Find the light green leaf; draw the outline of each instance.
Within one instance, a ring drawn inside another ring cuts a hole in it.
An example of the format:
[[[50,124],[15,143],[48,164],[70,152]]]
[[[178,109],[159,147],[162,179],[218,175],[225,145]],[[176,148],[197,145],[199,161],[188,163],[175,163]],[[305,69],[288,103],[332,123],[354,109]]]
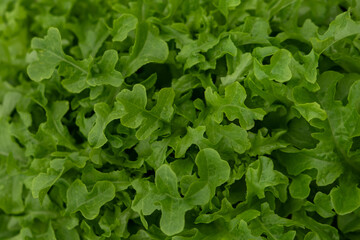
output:
[[[169,52],[167,44],[160,37],[159,39],[158,33],[154,27],[150,25],[146,22],[141,22],[137,24],[135,42],[131,53],[128,57],[121,59],[122,65],[122,72],[126,78],[131,75],[144,65],[152,62],[155,63],[161,63],[165,62],[168,56]]]
[[[213,194],[215,193],[215,187],[219,186],[227,181],[230,175],[230,168],[228,164],[225,160],[222,160],[220,156],[214,149],[207,148],[200,151],[196,157],[195,162],[198,168],[198,174],[201,181],[207,181]]]
[[[107,139],[104,132],[107,125],[112,121],[116,119],[119,119],[124,115],[123,110],[121,105],[117,104],[116,103],[113,109],[112,109],[105,103],[99,103],[95,104],[94,109],[96,117],[95,124],[90,131],[88,136],[88,140],[90,145],[95,148],[98,148],[104,145],[107,141]]]
[[[260,217],[256,218],[249,226],[255,236],[265,234],[268,238],[273,240],[278,239],[289,240],[293,240],[297,232],[289,230],[285,227],[295,226],[302,227],[302,224],[286,218],[281,217],[274,212],[270,207],[268,202],[266,202],[261,204],[261,213]]]
[[[144,118],[142,114],[143,111],[144,113],[147,102],[146,90],[144,86],[138,84],[134,86],[132,91],[126,90],[121,91],[117,97],[117,100],[121,102],[124,106],[124,107],[127,112],[128,113],[121,118],[121,123],[125,126],[131,128],[136,128],[140,126]]]
[[[247,198],[247,199],[251,199],[255,195],[261,199],[265,197],[265,191],[272,189],[274,192],[276,186],[281,185],[288,186],[288,178],[278,171],[274,170],[274,166],[272,160],[266,157],[262,156],[259,159],[249,165],[249,167],[246,173]]]
[[[38,82],[51,77],[55,69],[61,61],[68,61],[65,57],[62,49],[60,32],[55,28],[49,28],[47,35],[43,38],[45,39],[35,38],[32,40],[31,47],[37,51],[37,60],[31,63],[28,67],[27,71],[31,79]]]
[[[175,199],[167,197],[168,198],[166,198],[160,202],[162,207],[162,215],[160,221],[160,227],[163,232],[168,235],[172,235],[176,234],[180,232],[184,229],[185,223],[185,214],[188,209],[189,211],[189,207],[180,199]]]
[[[34,198],[39,198],[40,202],[43,202],[44,198],[51,186],[53,186],[55,183],[61,176],[65,170],[65,159],[55,159],[50,162],[50,168],[48,168],[47,173],[41,173],[32,180],[32,194]]]
[[[229,8],[234,8],[240,4],[241,2],[241,0],[217,0],[219,1],[214,1],[215,6],[216,6],[223,15],[227,18],[228,16]]]
[[[70,186],[67,191],[67,206],[66,211],[69,213],[74,213],[78,211],[82,213],[85,218],[90,220],[96,218],[98,215],[101,207],[108,202],[112,200],[115,196],[115,189],[114,185],[110,182],[106,181],[98,181],[89,193],[85,184],[83,184],[81,180],[77,179]]]
[[[305,174],[300,174],[292,179],[292,180],[289,187],[289,191],[292,197],[295,198],[302,199],[307,198],[310,193],[310,187],[309,185],[312,180],[313,179],[309,176]]]
[[[330,196],[325,194],[321,192],[317,192],[314,199],[315,209],[316,207],[316,212],[321,216],[325,218],[328,218],[334,216],[335,214],[332,209],[333,209],[333,207],[331,201]]]
[[[124,41],[128,35],[131,31],[136,29],[136,26],[138,22],[137,18],[131,14],[123,14],[118,18],[114,20],[113,25],[112,33],[113,37],[112,41]]]
[[[155,169],[158,169],[164,162],[167,156],[168,147],[169,141],[168,139],[164,139],[161,141],[155,141],[149,145],[149,149],[151,152],[149,156],[148,154],[145,158],[145,161],[152,167]]]
[[[146,92],[146,88],[142,85],[138,84],[133,87],[133,91],[126,90],[126,89],[120,92],[117,97],[117,100],[122,103],[127,113],[121,117],[121,123],[125,126],[131,128],[138,128],[136,136],[139,140],[143,140],[149,137],[153,133],[171,120],[174,110],[172,106],[175,94],[171,88],[164,88],[160,90],[158,95],[157,104],[149,111],[145,109],[147,101]]]
[[[225,96],[223,97],[220,96],[210,88],[206,88],[205,94],[206,102],[209,107],[210,113],[216,122],[219,123],[223,120],[223,112],[227,117],[231,121],[238,119],[242,127],[247,130],[252,128],[254,125],[254,120],[258,120],[262,119],[265,113],[262,109],[249,109],[244,103],[246,98],[246,94],[245,89],[237,82],[232,83],[234,84],[228,85],[225,89]]]
[[[228,57],[229,60],[227,61],[228,63],[233,61],[236,65],[231,73],[229,73],[230,67],[229,65],[228,67],[228,75],[224,77],[221,77],[221,81],[224,86],[231,84],[236,81],[241,81],[246,73],[250,68],[253,62],[252,54],[248,53],[242,53],[238,50],[237,54],[233,59],[235,60],[230,61],[231,57]]]
[[[180,137],[176,138],[174,138],[172,142],[171,141],[170,146],[172,146],[175,151],[175,156],[176,158],[180,158],[184,156],[189,147],[194,144],[201,146],[201,142],[205,139],[203,136],[205,132],[205,127],[203,126],[199,126],[195,128],[187,127],[187,132],[185,136],[181,138]]]
[[[206,203],[211,200],[215,193],[216,188],[227,181],[230,175],[230,168],[227,162],[221,159],[220,155],[219,155],[215,149],[205,148],[198,153],[196,157],[195,162],[198,168],[198,174],[200,179],[196,180],[190,184],[188,190],[186,191],[185,198],[190,202],[197,205],[202,205]]]
[[[106,39],[110,35],[110,31],[106,23],[105,19],[101,18],[94,23],[88,22],[79,24],[69,24],[68,27],[77,37],[79,42],[78,46],[81,52],[83,58],[91,57],[95,57],[97,53]]]
[[[302,224],[307,228],[314,232],[315,233],[319,236],[319,239],[332,239],[337,240],[339,239],[339,235],[337,230],[333,227],[329,225],[320,223],[308,216],[306,214],[303,210],[294,214],[293,215],[293,219],[298,222]]]
[[[27,71],[31,79],[37,82],[50,78],[58,65],[62,63],[69,68],[66,75],[73,75],[75,74],[79,76],[83,75],[87,76],[87,70],[84,63],[78,63],[72,58],[64,54],[61,43],[61,36],[59,30],[55,28],[49,28],[47,35],[44,39],[36,38],[33,39],[31,45],[34,50],[36,50],[37,54],[36,60],[34,61],[28,66]],[[61,72],[65,72],[64,70]]]
[[[244,220],[241,219],[240,221],[233,231],[237,234],[235,235],[242,239],[255,240],[262,240],[263,238],[259,236],[254,236],[249,228],[247,224]]]
[[[343,168],[341,163],[337,155],[331,152],[324,152],[320,149],[298,151],[291,153],[282,152],[277,153],[278,158],[280,161],[286,168],[289,174],[298,175],[304,171],[308,169],[316,169],[317,171],[316,183],[320,186],[324,186],[330,184],[336,180],[343,172]]]
[[[292,73],[289,67],[292,57],[290,52],[286,50],[282,49],[280,50],[279,50],[271,57],[270,61],[270,65],[263,65],[256,60],[254,60],[254,73],[256,77],[260,80],[274,80],[282,83],[290,80],[292,76]]]
[[[0,164],[1,168],[0,173],[0,209],[7,214],[18,214],[23,212],[25,208],[25,205],[22,197],[23,193],[25,175],[19,174],[17,169],[15,160],[12,156],[4,157],[0,154]]]
[[[175,198],[180,196],[178,192],[177,182],[177,178],[176,175],[169,166],[164,164],[161,167],[157,169],[156,174],[155,183],[159,193],[162,194],[168,194],[172,197],[176,197]]]
[[[257,134],[251,133],[253,132],[248,132],[248,136],[251,143],[251,147],[248,152],[250,156],[254,156],[258,155],[260,156],[266,154],[271,154],[273,150],[284,148],[289,145],[286,142],[281,140],[280,137],[284,135],[285,131],[281,131],[271,134],[273,135],[266,134],[269,132],[265,129],[260,129]]]
[[[108,84],[117,87],[121,86],[124,80],[123,76],[120,72],[115,70],[115,67],[118,60],[118,55],[117,51],[113,50],[107,50],[103,55],[100,61],[96,64],[91,67],[91,73],[88,77],[87,81],[90,86],[96,86]]]
[[[222,126],[224,125],[219,125],[215,123],[210,123],[207,127],[206,131],[209,137],[209,139],[213,144],[217,144],[220,140],[224,139],[230,146],[236,152],[240,154],[244,153],[245,151],[249,149],[251,145],[249,140],[247,131],[239,126],[236,125],[232,123],[228,125]]]
[[[150,182],[143,179],[137,179],[132,182],[132,187],[136,190],[136,194],[134,199],[132,202],[132,209],[137,212],[139,213],[143,213],[144,215],[148,215],[152,214],[155,210],[160,209],[160,206],[154,204],[163,198],[162,197],[161,195],[156,194],[156,188],[155,184],[151,183]]]
[[[124,169],[119,171],[106,172],[102,172],[96,169],[95,169],[93,165],[87,165],[82,171],[81,179],[83,183],[87,185],[88,186],[93,186],[99,181],[108,181],[112,183],[115,187],[117,192],[118,191],[122,191],[128,188],[131,184],[131,180],[129,175]]]
[[[310,38],[311,42],[316,52],[321,53],[333,44],[349,36],[354,35],[360,33],[360,24],[351,19],[350,12],[345,12],[336,16],[335,20],[330,23],[329,27],[325,33],[321,35],[318,35],[318,38]]]
[[[63,125],[62,120],[64,116],[69,110],[69,103],[66,101],[56,101],[51,104],[45,107],[46,114],[47,120],[46,122],[41,124],[39,128],[45,133],[51,137],[59,145],[64,146],[70,149],[77,149],[74,145],[73,141],[67,128]]]
[[[352,212],[360,207],[360,190],[357,185],[356,180],[355,180],[348,175],[349,176],[344,176],[340,178],[339,185],[339,186],[332,189],[329,195],[330,195],[331,201],[334,208],[337,214],[342,215],[348,214]]]
[[[321,108],[319,104],[315,102],[313,102],[311,103],[298,104],[293,107],[306,119],[306,121],[310,122],[312,120],[316,118],[321,120],[325,120],[327,117],[326,112],[322,109]]]

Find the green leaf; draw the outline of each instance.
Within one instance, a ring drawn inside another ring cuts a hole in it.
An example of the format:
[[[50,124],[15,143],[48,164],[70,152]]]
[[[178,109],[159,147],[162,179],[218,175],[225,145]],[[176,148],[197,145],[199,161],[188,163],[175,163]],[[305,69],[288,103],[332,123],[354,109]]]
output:
[[[146,111],[145,109],[147,102],[146,90],[144,86],[139,84],[134,86],[132,91],[130,91],[126,89],[120,92],[118,96],[117,95],[117,100],[121,102],[124,106],[124,107],[127,112],[127,114],[121,118],[121,123],[125,126],[131,128],[136,128],[140,126],[144,118],[142,113]]]
[[[352,35],[359,34],[360,32],[360,25],[356,22],[351,19],[350,12],[345,12],[336,16],[335,20],[330,23],[329,27],[325,33],[321,35],[318,35],[318,38],[310,38],[311,42],[316,52],[321,53],[333,44],[342,39]]]
[[[283,152],[277,154],[279,160],[286,168],[289,174],[298,175],[304,171],[310,169],[317,169],[317,174],[316,181],[319,186],[324,186],[330,184],[336,180],[343,172],[343,168],[341,163],[337,155],[332,152],[327,152],[319,147],[312,150],[307,150],[297,151],[293,153],[289,153]]]
[[[352,212],[360,207],[360,190],[357,186],[358,184],[352,178],[351,180],[351,176],[345,176],[340,178],[339,186],[331,190],[330,195],[331,201],[333,206],[336,213],[340,215],[344,215]]]
[[[275,186],[281,185],[288,186],[288,178],[281,173],[273,169],[274,167],[272,160],[266,157],[262,156],[257,160],[249,165],[249,167],[246,173],[247,198],[247,199],[251,199],[255,195],[260,199],[265,198],[265,191],[268,190],[273,191],[275,195],[277,191]]]
[[[310,122],[311,120],[316,118],[321,120],[325,120],[327,117],[326,112],[322,109],[321,108],[319,104],[315,102],[311,103],[297,104],[297,105],[293,107],[306,119],[306,121]]]
[[[214,149],[207,148],[202,150],[198,153],[196,157],[195,162],[198,168],[198,174],[201,181],[206,181],[210,188],[212,196],[215,193],[215,187],[219,186],[227,181],[230,175],[230,168],[228,164],[225,160],[222,160],[220,156]]]
[[[205,138],[203,136],[205,132],[205,127],[203,126],[199,126],[196,128],[187,127],[187,132],[185,136],[181,138],[180,137],[174,138],[172,142],[171,141],[170,146],[172,146],[175,151],[175,157],[178,158],[183,157],[191,145],[195,144],[198,146],[202,146],[202,142],[203,142]]]
[[[136,17],[130,14],[123,14],[118,18],[114,20],[113,25],[112,33],[113,37],[112,41],[124,41],[130,32],[136,29],[136,24],[137,26],[138,21]]]
[[[105,103],[99,103],[94,105],[94,109],[96,117],[95,124],[91,129],[88,135],[88,140],[90,145],[95,148],[98,148],[104,145],[108,140],[104,132],[106,128],[107,125],[112,121],[116,119],[120,119],[123,115],[123,110],[121,105],[115,104],[114,108],[111,110],[109,106]]]
[[[359,218],[360,218],[359,214],[359,210],[357,210],[352,213],[346,215],[342,215],[338,216],[338,219],[337,223],[339,227],[340,230],[345,233],[354,232],[355,235],[356,233],[356,232],[360,230],[360,225]]]
[[[39,128],[45,133],[51,137],[59,145],[64,146],[72,150],[76,149],[72,139],[69,132],[67,128],[63,125],[62,120],[64,116],[69,110],[69,103],[66,101],[55,101],[50,105],[45,107],[47,121],[41,124]]]
[[[17,144],[12,136],[11,128],[9,123],[6,119],[1,117],[0,120],[0,132],[1,130],[0,139],[0,156],[10,156],[10,153],[16,159],[23,159],[24,155],[23,151],[18,144]]]
[[[225,55],[227,55],[236,56],[237,52],[237,49],[230,37],[225,37],[221,39],[217,45],[210,49],[206,52],[206,58],[210,60],[209,61],[201,62],[199,62],[199,68],[203,70],[211,69],[215,69],[216,68],[217,60]]]
[[[167,194],[167,197],[160,201],[162,211],[162,215],[160,221],[160,227],[163,232],[168,235],[172,235],[180,232],[183,230],[185,223],[185,213],[189,208],[180,197],[177,187],[177,179],[175,174],[168,165],[164,165],[156,171],[156,175],[155,180],[158,191],[162,194]]]
[[[249,155],[252,156],[270,154],[275,150],[285,148],[289,144],[284,141],[283,141],[279,138],[285,133],[284,131],[280,131],[275,133],[272,134],[274,135],[266,134],[269,132],[265,129],[261,129],[263,130],[259,130],[257,134],[251,133],[253,132],[248,132],[249,136],[249,139],[251,143],[251,147],[249,150]]]
[[[146,90],[143,85],[138,84],[134,86],[132,92],[126,89],[120,92],[117,97],[116,97],[118,101],[122,103],[127,113],[121,117],[121,123],[125,126],[131,128],[137,129],[136,136],[139,140],[143,140],[147,138],[154,132],[170,121],[172,117],[174,110],[172,106],[175,94],[171,88],[165,88],[160,91],[158,96],[157,103],[153,108],[149,111],[145,109],[147,101]]]
[[[182,48],[178,55],[176,56],[176,60],[182,63],[184,63],[184,70],[188,69],[196,65],[197,64],[206,62],[206,57],[202,54],[204,53],[215,47],[219,42],[222,36],[218,38],[217,38],[210,34],[202,33],[203,34],[199,34],[199,36],[197,40],[191,40],[187,39],[183,42],[187,42],[186,43]]]
[[[295,239],[296,232],[287,229],[286,227],[295,227],[293,226],[303,227],[301,223],[285,218],[281,217],[274,212],[270,207],[268,202],[261,204],[261,215],[250,224],[249,226],[252,231],[253,235],[260,235],[264,234],[270,239]]]
[[[300,174],[292,179],[292,181],[289,186],[289,191],[292,197],[295,198],[302,199],[307,198],[310,193],[310,189],[309,185],[312,180],[313,179],[309,176],[305,174]]]
[[[159,201],[162,197],[154,193],[156,193],[156,188],[154,184],[147,181],[143,179],[137,179],[132,182],[133,187],[136,191],[136,195],[132,203],[132,209],[137,212],[140,213],[142,212],[144,215],[148,215],[152,214],[155,210],[160,209],[158,205],[154,204]]]
[[[270,64],[268,65],[263,65],[256,60],[254,60],[254,73],[256,77],[260,80],[274,80],[281,83],[286,82],[290,80],[292,76],[292,73],[289,67],[289,65],[291,61],[291,53],[286,50],[281,49],[274,53],[270,60]]]
[[[97,64],[92,66],[91,69],[91,73],[88,77],[87,81],[89,85],[94,86],[99,86],[107,84],[117,87],[121,86],[124,80],[122,74],[118,71],[115,70],[115,67],[118,60],[118,55],[117,51],[113,50],[106,50],[101,59]]]
[[[319,239],[335,239],[335,240],[339,239],[339,235],[336,229],[333,227],[329,225],[320,223],[315,220],[314,219],[309,217],[302,211],[297,213],[293,215],[293,219],[298,222],[302,224],[307,228],[309,229],[317,235],[318,235]]]
[[[251,231],[248,227],[247,223],[243,220],[240,220],[240,221],[236,227],[234,231],[239,238],[253,240],[259,240],[263,239],[262,237],[258,236],[254,236]]]
[[[244,88],[237,82],[225,87],[225,96],[223,97],[219,96],[216,92],[214,92],[209,88],[206,89],[205,94],[206,102],[210,109],[210,114],[214,117],[215,122],[220,123],[223,119],[223,113],[225,113],[226,117],[231,121],[238,119],[242,127],[247,130],[252,128],[254,125],[254,120],[258,120],[262,119],[265,113],[262,109],[249,109],[244,103],[246,97],[246,93]]]
[[[102,18],[97,20],[94,24],[90,22],[84,23],[73,24],[69,24],[68,28],[77,36],[79,42],[78,45],[84,59],[90,56],[95,57],[97,53],[108,36],[109,36],[110,32],[105,20]]]
[[[236,81],[241,81],[246,73],[250,68],[252,65],[253,61],[252,57],[250,53],[242,53],[238,50],[237,54],[236,56],[232,58],[227,56],[228,62],[227,60],[228,66],[228,73],[225,77],[221,77],[221,81],[224,86],[231,84]],[[233,62],[234,67],[231,66],[230,63]],[[230,70],[232,68],[234,68],[231,73]]]
[[[221,125],[217,125],[216,123],[212,123],[212,124],[207,125],[207,129],[206,131],[209,137],[209,139],[213,144],[217,144],[222,139],[227,142],[232,149],[236,152],[240,154],[244,153],[245,151],[249,149],[251,145],[249,140],[248,139],[248,135],[245,129],[242,128],[236,125],[231,123],[231,124],[223,126]]]
[[[229,8],[234,8],[240,4],[242,2],[239,0],[229,0],[231,1],[218,0],[216,4],[214,3],[215,5],[223,15],[227,18],[228,16]]]
[[[360,169],[360,0],[243,0],[176,0],[86,1],[64,0],[19,1],[1,0],[0,6],[0,193],[0,239],[81,239],[90,240],[121,239],[228,240],[251,239],[290,240],[298,239],[315,240],[340,239],[359,240],[360,204],[359,175]]]
[[[145,160],[152,168],[157,169],[163,164],[167,156],[167,153],[169,141],[168,139],[164,139],[161,141],[155,141],[152,143],[147,145],[146,152],[144,155]]]
[[[197,217],[195,221],[196,224],[202,223],[206,223],[207,224],[221,218],[228,220],[231,218],[231,213],[233,212],[233,208],[228,200],[224,198],[221,203],[221,208],[217,212],[210,214],[203,214]]]
[[[161,63],[165,62],[168,56],[169,52],[167,44],[160,38],[159,38],[157,30],[146,22],[140,22],[137,24],[136,31],[135,43],[130,56],[121,59],[122,65],[122,72],[126,78],[136,72],[139,68],[146,64],[151,63]]]
[[[61,36],[59,31],[55,28],[49,28],[47,35],[43,38],[45,39],[35,38],[32,40],[31,47],[37,51],[37,61],[35,61],[29,65],[27,71],[31,79],[38,82],[51,77],[55,69],[61,61],[69,61],[65,58],[65,54],[63,52],[61,44]]]
[[[315,194],[314,202],[316,210],[317,213],[321,216],[325,218],[328,218],[333,216],[336,214],[332,211],[333,207],[331,201],[330,196],[325,194],[321,192],[317,192],[316,196]]]
[[[82,174],[81,178],[82,182],[88,186],[94,186],[97,182],[102,181],[108,181],[112,183],[115,187],[116,191],[122,191],[126,189],[131,185],[130,178],[129,174],[124,170],[108,172],[106,173],[96,170],[93,165],[88,165],[82,170]]]
[[[69,213],[74,213],[80,211],[85,218],[90,220],[96,218],[98,215],[101,207],[108,202],[112,200],[115,196],[115,189],[114,185],[110,182],[106,181],[98,181],[89,193],[85,184],[83,184],[81,180],[77,179],[70,186],[67,191],[67,206],[66,211]]]
[[[175,197],[175,198],[180,196],[178,192],[177,182],[177,178],[176,175],[168,165],[162,165],[156,172],[156,174],[155,183],[159,193],[162,194],[169,194],[170,197]]]
[[[47,173],[41,173],[32,180],[32,194],[34,198],[39,198],[42,203],[44,199],[44,198],[50,187],[54,185],[57,180],[61,177],[65,170],[65,159],[55,159],[50,162],[50,168],[47,169]]]
[[[4,157],[0,155],[0,165],[1,163],[0,178],[1,182],[0,183],[0,208],[7,214],[18,214],[24,211],[25,207],[24,202],[22,197],[23,191],[23,187],[25,176],[18,173],[18,169],[12,169],[11,165],[16,164],[14,158],[10,156],[8,157]]]
[[[45,39],[35,38],[32,40],[31,47],[35,50],[37,54],[36,61],[34,61],[28,66],[27,71],[31,79],[38,82],[51,77],[57,66],[61,63],[63,63],[70,67],[73,73],[80,74],[87,74],[87,70],[82,65],[78,63],[70,57],[64,54],[61,43],[61,36],[59,30],[55,28],[49,28],[47,35],[43,38]]]

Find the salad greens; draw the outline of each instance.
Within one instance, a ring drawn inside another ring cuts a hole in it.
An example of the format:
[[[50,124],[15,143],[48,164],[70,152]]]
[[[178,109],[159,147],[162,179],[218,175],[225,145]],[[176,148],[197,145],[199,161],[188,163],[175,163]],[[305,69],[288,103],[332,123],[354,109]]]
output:
[[[315,240],[360,239],[360,49],[360,0],[354,0],[101,0],[0,0],[0,239],[93,240],[109,239],[238,240],[264,239],[279,240]]]

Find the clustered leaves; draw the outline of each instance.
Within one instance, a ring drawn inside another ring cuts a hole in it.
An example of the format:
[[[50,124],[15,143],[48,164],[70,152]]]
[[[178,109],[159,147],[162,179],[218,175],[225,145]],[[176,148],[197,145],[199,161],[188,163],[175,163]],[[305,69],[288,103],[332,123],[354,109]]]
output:
[[[343,239],[358,240],[360,235],[360,54],[360,0],[169,0],[165,1],[155,0],[0,0],[0,239],[88,240],[115,239],[171,239],[175,240],[226,239],[318,240]]]

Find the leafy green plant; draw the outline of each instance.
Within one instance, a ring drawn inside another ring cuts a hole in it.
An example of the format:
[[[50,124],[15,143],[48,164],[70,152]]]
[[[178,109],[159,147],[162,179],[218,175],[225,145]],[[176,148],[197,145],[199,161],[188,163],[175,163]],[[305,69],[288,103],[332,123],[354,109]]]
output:
[[[360,56],[360,0],[169,0],[165,1],[143,0],[36,0],[1,0],[0,8],[0,239],[52,239],[65,240],[90,239],[171,239],[175,240],[228,239],[316,240],[359,239],[360,233]]]

